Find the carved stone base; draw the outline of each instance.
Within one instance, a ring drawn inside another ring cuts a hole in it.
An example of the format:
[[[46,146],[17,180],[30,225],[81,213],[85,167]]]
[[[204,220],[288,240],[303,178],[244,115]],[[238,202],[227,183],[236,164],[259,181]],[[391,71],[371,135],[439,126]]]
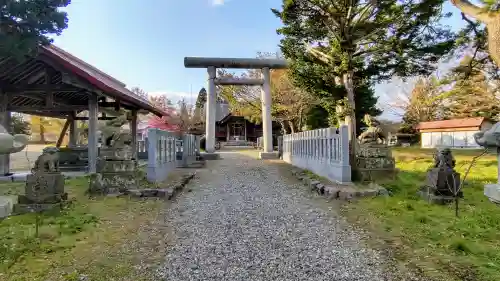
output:
[[[361,182],[370,182],[377,181],[390,180],[394,180],[399,170],[394,168],[371,169],[361,168],[357,168],[355,171],[356,175],[353,177],[355,178]]]
[[[387,145],[383,144],[364,144],[359,146],[359,151],[357,151],[357,156],[361,158],[392,158],[392,154],[390,149]]]
[[[28,175],[26,180],[25,195],[23,196],[19,196],[19,203],[23,204],[40,203],[57,203],[67,199],[67,195],[64,190],[65,178],[61,173],[40,173],[36,174],[32,174]]]
[[[90,177],[90,184],[88,192],[94,195],[101,195],[117,193],[121,192],[122,193],[128,190],[137,188],[138,184],[137,177],[135,172],[107,172],[103,173],[99,173],[95,174]]]
[[[432,194],[426,193],[428,192],[419,191],[418,194],[420,197],[426,201],[431,204],[444,205],[454,202],[454,197],[452,196],[440,196]]]
[[[126,146],[122,148],[101,148],[99,153],[99,157],[102,159],[107,160],[133,160],[133,151],[131,147],[130,146]]]
[[[63,203],[55,203],[53,204],[15,204],[13,208],[13,214],[16,215],[37,212],[42,212],[52,210],[61,210],[63,207]]]
[[[96,169],[98,173],[117,172],[133,172],[136,170],[137,166],[137,162],[134,160],[109,160],[99,159],[97,163],[97,165]]]
[[[392,158],[387,158],[381,157],[371,158],[357,157],[356,162],[357,160],[357,167],[361,168],[362,169],[375,169],[373,170],[381,169],[385,169],[390,170],[395,168],[395,160]]]
[[[430,193],[431,193],[437,196],[453,196],[455,188],[459,189],[460,185],[460,174],[453,170],[450,169],[434,168],[427,171],[426,187],[429,187]],[[428,189],[424,187],[426,191]]]

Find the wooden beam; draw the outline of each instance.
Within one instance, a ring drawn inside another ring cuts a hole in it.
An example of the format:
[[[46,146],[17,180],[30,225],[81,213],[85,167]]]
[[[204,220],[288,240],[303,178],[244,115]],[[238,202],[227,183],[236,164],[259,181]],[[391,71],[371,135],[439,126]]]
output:
[[[68,118],[65,123],[62,129],[56,144],[56,146],[58,149],[61,145],[65,135],[70,125],[71,120]]]
[[[51,92],[49,91],[57,92],[74,92],[81,91],[82,89],[71,85],[63,84],[2,84],[1,86],[4,90],[10,94],[23,93]]]
[[[46,92],[45,105],[45,106],[49,107],[53,107],[54,105],[54,99],[53,90],[51,89]],[[51,86],[52,76],[53,78],[53,72],[52,72],[48,69],[46,69],[45,78],[45,86]]]
[[[103,120],[107,121],[108,120],[112,120],[118,117],[113,117],[105,116],[103,117],[98,117],[98,120]],[[75,117],[75,120],[80,121],[85,121],[90,119],[87,117],[77,117],[79,116]],[[133,118],[127,118],[127,120],[131,120]]]
[[[72,112],[69,116],[70,123],[69,130],[70,130],[69,135],[69,144],[67,144],[71,147],[75,147],[77,145],[78,141],[77,121],[75,119],[77,112]]]
[[[0,109],[0,125],[2,125],[10,134],[10,113],[7,109],[8,102],[9,100],[9,96],[5,94],[1,88],[0,89],[0,102],[1,100]],[[0,175],[8,175],[10,172],[10,157],[9,153],[4,155],[0,155]]]
[[[69,112],[79,110],[88,110],[88,106],[82,105],[65,105],[66,108],[62,109],[60,108],[62,107],[54,106],[50,107],[37,105],[28,105],[22,106],[8,105],[7,110],[9,111],[22,112],[27,111],[38,112],[36,111],[45,112]]]
[[[31,115],[35,115],[39,116],[56,118],[61,119],[65,119],[69,116],[68,112],[45,112],[27,111],[15,111],[15,112],[27,114]]]
[[[89,173],[92,174],[97,172],[98,145],[97,126],[98,108],[97,95],[91,95],[89,98],[89,104],[88,108],[89,112],[88,133],[88,161]]]
[[[56,62],[51,58],[43,54],[37,55],[37,59],[50,66],[61,73],[62,77],[62,83],[70,85],[76,87],[80,89],[84,89],[90,92],[96,93],[97,89],[91,84],[79,78],[75,75],[67,73],[67,68],[60,64]]]
[[[41,101],[45,103],[48,100],[46,99],[48,98],[37,95],[29,94],[15,94],[17,95],[12,95],[10,96],[11,100],[17,97],[20,97],[34,100],[39,101]],[[87,105],[83,104],[78,104],[74,103],[72,104],[59,101],[52,101],[53,106],[51,107],[56,108],[64,107],[66,108],[68,107],[81,106],[83,107]]]

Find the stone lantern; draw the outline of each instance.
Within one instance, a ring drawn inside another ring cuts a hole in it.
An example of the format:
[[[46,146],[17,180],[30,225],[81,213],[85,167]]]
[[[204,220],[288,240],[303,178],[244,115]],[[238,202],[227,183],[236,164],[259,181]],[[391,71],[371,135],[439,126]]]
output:
[[[500,160],[500,121],[493,126],[493,127],[488,130],[484,132],[479,132],[474,134],[474,138],[477,144],[483,147],[490,149],[495,149],[497,153],[497,159]],[[491,184],[486,184],[484,187],[484,195],[489,198],[489,200],[495,203],[500,204],[500,166],[499,166],[497,172],[497,183]],[[497,166],[500,165],[499,160]]]

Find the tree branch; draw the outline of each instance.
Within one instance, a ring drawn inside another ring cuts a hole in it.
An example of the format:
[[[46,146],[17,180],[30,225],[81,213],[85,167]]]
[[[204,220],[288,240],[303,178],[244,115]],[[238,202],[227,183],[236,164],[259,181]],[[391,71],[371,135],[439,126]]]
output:
[[[488,23],[491,19],[491,18],[488,13],[479,7],[473,4],[467,0],[450,0],[451,3],[458,8],[465,14],[469,16],[473,17],[483,22],[484,23]]]

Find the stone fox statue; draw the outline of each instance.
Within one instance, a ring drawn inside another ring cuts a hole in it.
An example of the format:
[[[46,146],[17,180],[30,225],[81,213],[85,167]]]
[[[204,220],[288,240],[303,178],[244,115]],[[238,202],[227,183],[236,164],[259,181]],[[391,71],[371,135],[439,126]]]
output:
[[[386,140],[385,136],[382,129],[378,126],[380,126],[380,122],[376,119],[368,114],[367,113],[364,117],[364,122],[367,126],[368,124],[368,129],[364,132],[359,135],[358,140],[359,140],[361,144],[368,143],[373,143],[382,142]]]

